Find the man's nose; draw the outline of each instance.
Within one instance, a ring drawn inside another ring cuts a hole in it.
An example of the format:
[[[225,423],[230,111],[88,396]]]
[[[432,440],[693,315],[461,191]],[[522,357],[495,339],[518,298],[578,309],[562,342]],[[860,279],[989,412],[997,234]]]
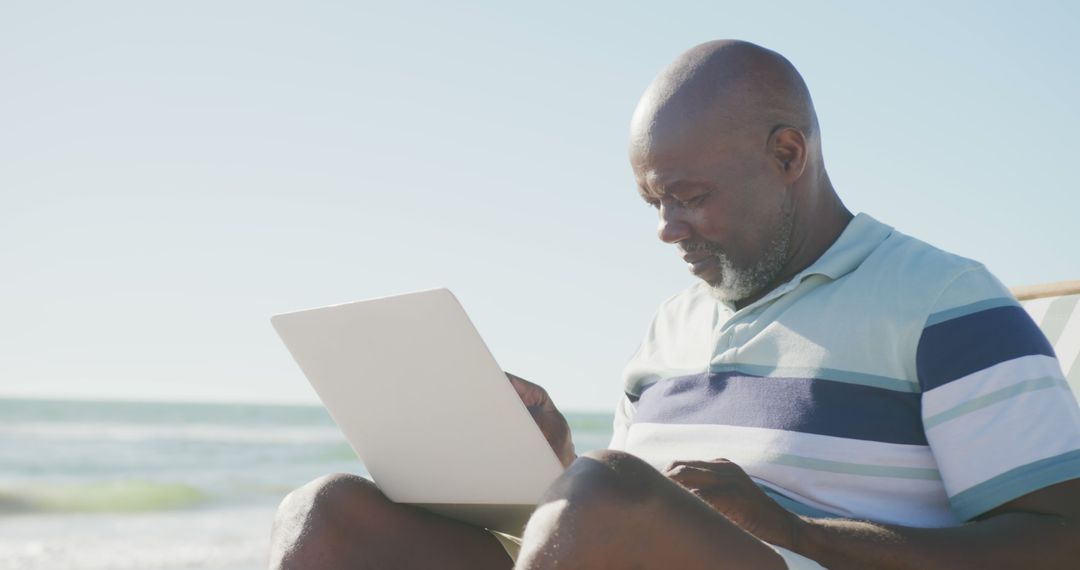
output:
[[[659,212],[658,238],[665,243],[673,244],[678,243],[691,237],[691,229],[689,224],[669,208],[661,205]]]

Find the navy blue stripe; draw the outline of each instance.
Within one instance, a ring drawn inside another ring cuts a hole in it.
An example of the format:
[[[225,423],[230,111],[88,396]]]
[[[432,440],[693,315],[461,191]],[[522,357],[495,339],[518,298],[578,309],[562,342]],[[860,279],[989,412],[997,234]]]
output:
[[[643,392],[637,404],[634,423],[708,424],[766,428],[879,442],[918,445],[928,445],[921,421],[921,395],[862,385],[811,378],[766,377],[752,376],[736,372],[725,372],[672,378],[656,383]]]
[[[925,392],[989,367],[1016,358],[1033,355],[1054,356],[1053,349],[1042,332],[1023,308],[1016,306],[1008,306],[988,309],[939,323],[925,328],[922,333],[917,350],[917,371],[922,389]]]

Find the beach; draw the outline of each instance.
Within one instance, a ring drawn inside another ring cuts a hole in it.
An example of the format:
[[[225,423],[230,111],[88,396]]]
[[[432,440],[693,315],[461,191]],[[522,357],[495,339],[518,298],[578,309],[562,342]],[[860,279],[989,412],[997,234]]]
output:
[[[249,570],[265,568],[270,526],[276,505],[288,491],[320,475],[332,472],[367,473],[321,406],[0,400],[0,570],[164,570],[168,569]],[[578,452],[606,446],[611,434],[611,414],[567,413]]]

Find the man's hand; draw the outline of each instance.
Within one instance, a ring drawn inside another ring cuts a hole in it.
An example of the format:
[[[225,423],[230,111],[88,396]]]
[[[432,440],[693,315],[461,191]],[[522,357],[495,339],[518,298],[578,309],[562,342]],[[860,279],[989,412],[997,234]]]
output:
[[[797,541],[796,535],[802,522],[798,516],[788,511],[767,496],[738,465],[725,459],[718,459],[710,461],[674,461],[662,473],[704,501],[743,529],[764,541],[791,549]]]
[[[510,373],[505,373],[564,467],[568,467],[574,460],[576,456],[569,426],[565,418],[557,409],[544,389]]]

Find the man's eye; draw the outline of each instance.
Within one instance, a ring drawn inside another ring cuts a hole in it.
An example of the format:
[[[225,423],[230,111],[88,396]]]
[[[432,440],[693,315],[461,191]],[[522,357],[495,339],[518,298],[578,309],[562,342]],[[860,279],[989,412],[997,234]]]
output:
[[[701,194],[694,197],[690,198],[686,200],[676,200],[680,207],[687,208],[695,207],[701,203],[708,194]]]

